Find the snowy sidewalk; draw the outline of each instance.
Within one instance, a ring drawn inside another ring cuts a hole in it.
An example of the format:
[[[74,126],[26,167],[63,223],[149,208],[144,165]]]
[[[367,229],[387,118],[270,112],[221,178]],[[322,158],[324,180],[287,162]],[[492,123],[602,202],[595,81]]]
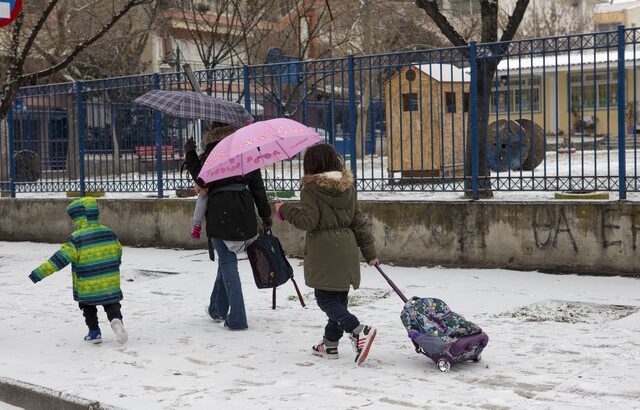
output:
[[[9,377],[115,406],[130,409],[167,408],[283,408],[417,408],[421,407],[538,408],[638,408],[640,401],[640,291],[640,279],[563,276],[496,270],[386,267],[386,271],[408,295],[440,297],[455,310],[481,326],[491,338],[481,363],[460,365],[442,375],[428,358],[415,353],[398,317],[402,303],[373,268],[363,267],[363,289],[353,292],[353,311],[362,321],[376,325],[380,331],[366,363],[360,368],[354,366],[351,345],[343,338],[339,360],[330,361],[310,355],[310,346],[321,339],[325,320],[304,283],[301,267],[292,261],[309,309],[300,308],[290,283],[279,288],[277,311],[270,310],[270,290],[256,290],[247,260],[239,262],[250,328],[247,332],[230,332],[204,315],[217,265],[208,260],[207,252],[125,248],[123,266],[123,316],[131,339],[123,347],[116,343],[103,311],[99,311],[105,342],[101,345],[88,345],[82,340],[86,330],[81,312],[72,300],[70,267],[33,286],[26,275],[59,247],[48,244],[0,242],[0,376]]]

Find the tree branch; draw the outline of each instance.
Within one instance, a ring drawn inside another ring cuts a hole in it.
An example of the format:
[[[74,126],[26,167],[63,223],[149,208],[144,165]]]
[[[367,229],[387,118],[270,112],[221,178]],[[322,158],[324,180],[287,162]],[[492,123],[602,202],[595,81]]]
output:
[[[437,2],[433,0],[416,0],[416,6],[424,10],[430,18],[431,18],[441,31],[454,46],[459,47],[463,47],[468,45],[467,41],[463,38],[449,22],[445,16],[440,11]]]
[[[509,41],[513,39],[520,24],[521,23],[530,0],[518,0],[515,8],[513,14],[509,17],[509,21],[503,33],[500,41]]]
[[[34,42],[40,31],[59,0],[51,0],[45,8],[36,24],[34,26],[31,33],[24,46],[18,62],[19,65],[22,66],[26,60],[28,54]]]
[[[18,77],[21,73],[23,65],[18,64],[18,51],[24,16],[23,12],[20,12],[14,23],[12,34],[8,60],[7,82],[11,81]]]
[[[79,44],[61,61],[49,68],[25,75],[20,78],[21,85],[53,74],[65,68],[73,61],[75,57],[88,47],[94,43],[107,33],[115,24],[133,8],[147,2],[147,0],[128,0],[126,4],[121,8],[117,14],[113,15],[111,20],[105,25],[92,37]]]

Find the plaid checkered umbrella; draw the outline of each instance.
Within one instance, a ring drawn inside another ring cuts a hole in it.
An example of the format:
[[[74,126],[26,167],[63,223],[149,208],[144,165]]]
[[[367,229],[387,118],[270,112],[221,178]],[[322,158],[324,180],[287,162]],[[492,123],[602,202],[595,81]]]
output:
[[[250,113],[241,105],[236,103],[216,98],[200,93],[188,91],[171,91],[153,90],[135,99],[136,103],[144,105],[175,117],[213,121],[236,126],[243,127],[254,120]]]

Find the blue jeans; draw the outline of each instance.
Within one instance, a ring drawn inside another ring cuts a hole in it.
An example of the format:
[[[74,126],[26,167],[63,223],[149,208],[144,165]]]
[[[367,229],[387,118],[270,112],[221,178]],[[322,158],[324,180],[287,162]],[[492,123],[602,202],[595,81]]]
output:
[[[225,320],[226,325],[231,329],[245,329],[248,327],[243,297],[237,262],[237,255],[229,250],[223,240],[210,238],[218,256],[218,269],[210,299],[209,313],[212,318]]]
[[[341,292],[335,291],[327,291],[316,289],[314,291],[317,303],[321,310],[326,313],[329,319],[325,329],[324,338],[329,341],[336,342],[342,337],[344,332],[350,333],[360,324],[356,316],[350,313],[347,308],[348,300],[348,291]]]

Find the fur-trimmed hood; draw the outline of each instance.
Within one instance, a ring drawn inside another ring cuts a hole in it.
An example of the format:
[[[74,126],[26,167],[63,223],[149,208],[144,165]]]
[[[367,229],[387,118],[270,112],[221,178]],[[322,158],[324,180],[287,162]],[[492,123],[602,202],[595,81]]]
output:
[[[336,171],[332,171],[318,174],[306,175],[303,177],[301,182],[303,186],[314,184],[320,187],[341,192],[348,190],[353,184],[353,177],[350,171],[346,170],[344,172]]]
[[[205,146],[219,141],[238,130],[238,128],[234,126],[228,125],[222,125],[224,126],[219,126],[211,129],[204,134],[203,138],[203,142]]]
[[[332,171],[318,174],[306,175],[302,178],[301,184],[303,188],[312,192],[321,199],[334,207],[343,208],[350,202],[353,194],[353,177],[349,169],[343,172],[337,171]]]

